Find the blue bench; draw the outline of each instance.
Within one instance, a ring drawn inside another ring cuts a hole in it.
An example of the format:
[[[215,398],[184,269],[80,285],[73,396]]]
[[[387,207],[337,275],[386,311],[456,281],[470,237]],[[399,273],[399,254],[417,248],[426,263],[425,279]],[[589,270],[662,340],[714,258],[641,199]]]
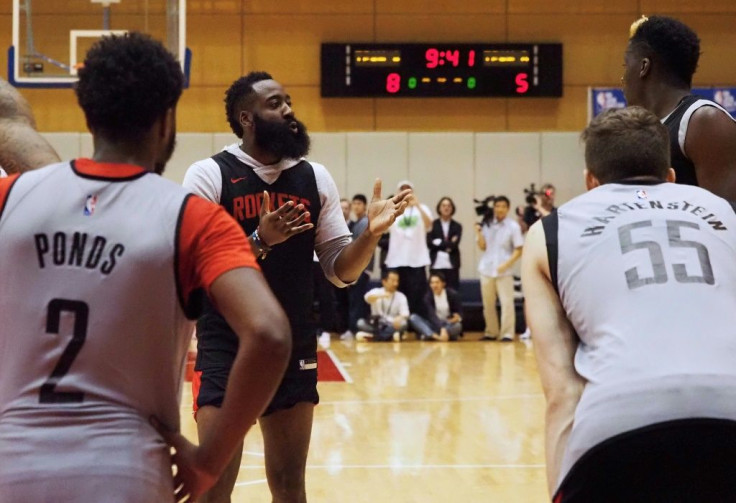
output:
[[[485,327],[483,315],[483,306],[480,288],[480,283],[478,279],[460,280],[460,293],[463,305],[464,312],[463,317],[463,326],[465,331],[483,331]],[[521,290],[519,278],[515,278],[514,286],[515,294],[515,298],[514,302],[516,317],[516,324],[515,329],[516,333],[522,333],[526,330],[526,325],[524,313],[524,299]],[[497,301],[496,309],[500,320],[500,305]]]

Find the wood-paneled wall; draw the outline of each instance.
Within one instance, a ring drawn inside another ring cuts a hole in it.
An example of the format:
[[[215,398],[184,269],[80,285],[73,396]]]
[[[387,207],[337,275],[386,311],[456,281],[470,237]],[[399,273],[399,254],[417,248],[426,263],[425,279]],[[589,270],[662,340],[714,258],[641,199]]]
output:
[[[266,69],[285,85],[292,96],[296,112],[312,131],[574,131],[582,129],[587,119],[586,91],[589,86],[614,86],[619,84],[623,52],[630,23],[642,14],[658,13],[676,16],[695,28],[702,40],[703,53],[695,85],[736,85],[736,65],[732,60],[736,43],[736,3],[732,0],[482,0],[311,0],[188,0],[187,45],[193,50],[192,87],[184,93],[180,104],[178,128],[182,131],[212,132],[226,130],[222,100],[224,90],[234,79],[253,69]],[[564,96],[559,99],[321,99],[319,89],[319,48],[322,41],[547,41],[564,43]],[[84,119],[70,90],[22,90],[34,108],[40,128],[45,131],[85,131]],[[89,0],[44,0],[34,3],[35,32],[51,37],[64,25],[76,16],[89,15]],[[0,3],[0,47],[11,45],[11,1]],[[145,0],[124,0],[113,8],[113,16],[139,12]],[[7,69],[6,52],[0,51],[0,64]]]

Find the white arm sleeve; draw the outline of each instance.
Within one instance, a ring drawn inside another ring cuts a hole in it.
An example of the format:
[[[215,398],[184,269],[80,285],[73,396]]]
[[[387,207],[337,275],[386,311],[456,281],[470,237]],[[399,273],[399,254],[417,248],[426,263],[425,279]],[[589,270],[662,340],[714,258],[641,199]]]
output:
[[[213,159],[209,158],[194,163],[188,169],[186,173],[182,184],[184,188],[197,195],[213,202],[220,204],[222,186],[222,175],[219,167]]]
[[[335,260],[341,252],[351,241],[351,235],[346,223],[339,203],[340,197],[335,182],[325,167],[321,164],[310,162],[314,170],[316,182],[321,204],[321,210],[319,219],[316,225],[315,249],[325,275],[330,282],[341,288],[348,285],[337,277],[334,271]]]

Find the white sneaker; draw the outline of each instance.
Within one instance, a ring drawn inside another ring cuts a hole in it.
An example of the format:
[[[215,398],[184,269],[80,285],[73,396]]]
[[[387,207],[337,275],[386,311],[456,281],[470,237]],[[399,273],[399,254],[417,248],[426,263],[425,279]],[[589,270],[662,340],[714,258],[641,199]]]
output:
[[[355,335],[356,340],[359,341],[370,341],[374,338],[374,334],[364,331],[358,331]]]
[[[331,337],[329,332],[324,331],[321,334],[318,338],[318,344],[324,348],[329,348],[331,340]]]
[[[521,334],[520,335],[520,340],[527,340],[531,339],[531,332],[529,328],[527,327],[525,331]]]
[[[339,340],[350,340],[354,338],[355,337],[352,331],[351,330],[347,330],[341,334],[339,338],[341,339]]]

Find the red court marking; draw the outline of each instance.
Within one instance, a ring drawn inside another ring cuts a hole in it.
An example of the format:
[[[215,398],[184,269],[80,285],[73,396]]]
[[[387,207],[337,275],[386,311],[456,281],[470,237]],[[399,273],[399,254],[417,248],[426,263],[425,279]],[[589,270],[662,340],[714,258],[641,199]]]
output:
[[[352,382],[340,363],[331,351],[318,351],[317,356],[318,368],[317,366],[318,376],[318,381],[327,382],[327,381],[336,382]]]
[[[331,352],[322,351],[318,351],[317,355],[318,365],[318,381],[329,382],[353,382],[342,367]],[[194,372],[194,365],[196,356],[196,352],[190,351],[187,356],[185,380],[191,383]]]

